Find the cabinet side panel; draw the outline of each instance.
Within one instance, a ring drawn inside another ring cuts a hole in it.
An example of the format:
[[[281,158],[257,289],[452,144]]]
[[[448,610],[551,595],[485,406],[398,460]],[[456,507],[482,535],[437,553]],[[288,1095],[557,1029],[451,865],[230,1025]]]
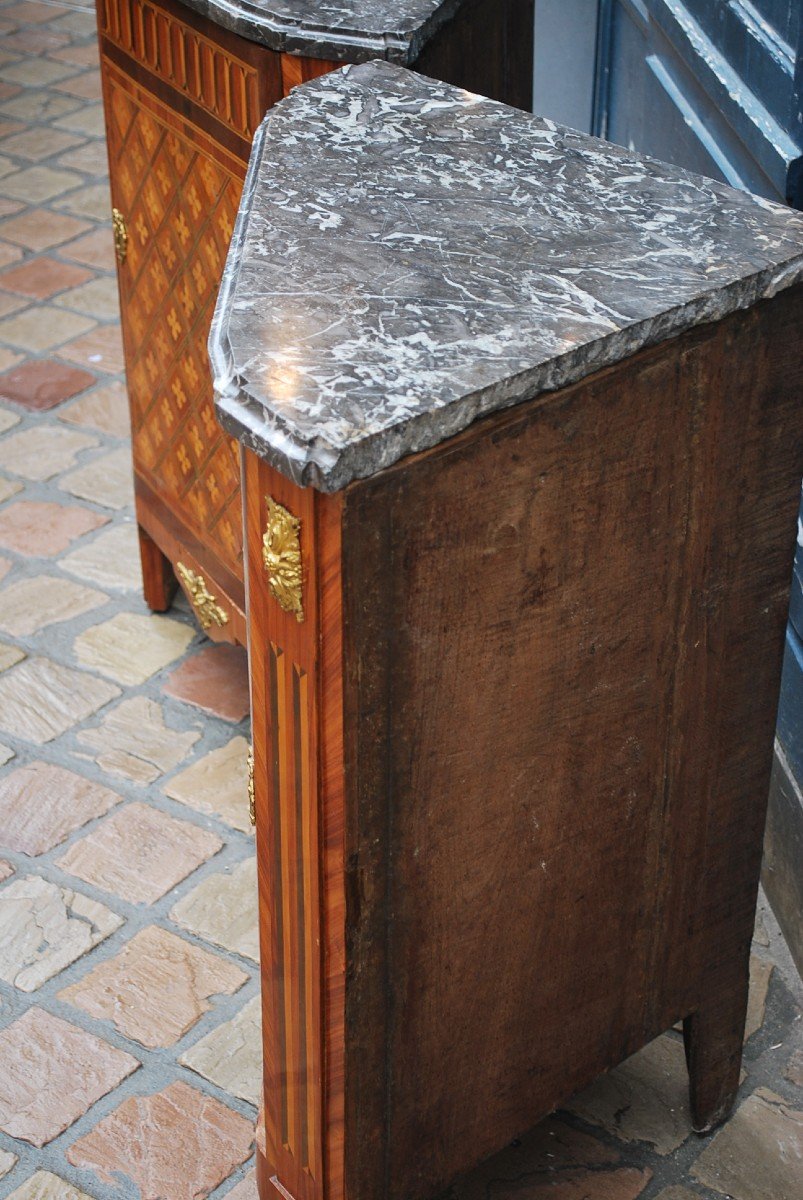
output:
[[[323,1200],[326,1177],[334,1180],[326,1194],[334,1199],[342,1195],[342,1025],[343,966],[342,839],[342,715],[340,670],[339,539],[339,502],[297,488],[245,452],[247,566],[255,805],[257,834],[263,1009],[266,1158],[274,1193],[300,1200]],[[301,609],[283,609],[270,586],[264,560],[266,534],[279,566],[290,560],[296,543],[301,553]]]
[[[737,1011],[747,974],[803,454],[798,341],[803,295],[799,288],[502,416],[478,423],[462,436],[346,492],[344,529],[349,874],[359,883],[349,911],[347,1046],[348,1177],[359,1200],[408,1200],[429,1196],[532,1125],[580,1087],[707,1002]]]

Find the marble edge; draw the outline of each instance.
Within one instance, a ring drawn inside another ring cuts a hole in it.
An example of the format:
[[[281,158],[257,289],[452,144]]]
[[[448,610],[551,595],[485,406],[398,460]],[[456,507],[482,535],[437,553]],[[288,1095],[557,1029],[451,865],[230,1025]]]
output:
[[[221,27],[275,51],[332,61],[357,63],[379,58],[405,66],[414,62],[425,45],[460,8],[465,0],[444,0],[426,20],[408,29],[380,32],[356,28],[340,28],[309,20],[290,21],[247,0],[183,0],[187,7],[208,17]]]
[[[698,326],[711,323],[803,282],[803,253],[784,264],[735,280],[724,288],[593,341],[499,383],[485,387],[447,405],[361,439],[340,450],[323,441],[317,443],[300,441],[273,413],[266,417],[263,405],[248,393],[248,381],[230,371],[221,392],[215,382],[218,419],[225,430],[300,487],[311,486],[324,493],[334,493],[361,479],[369,478],[407,457],[432,448],[464,431],[479,418],[504,410],[571,385],[646,348],[657,345]],[[230,368],[231,356],[225,331],[225,320],[219,326]]]

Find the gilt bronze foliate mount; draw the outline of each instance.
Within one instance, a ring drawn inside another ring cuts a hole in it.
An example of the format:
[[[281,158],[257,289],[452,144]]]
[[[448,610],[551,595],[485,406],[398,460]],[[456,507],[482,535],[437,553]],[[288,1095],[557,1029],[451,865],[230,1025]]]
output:
[[[304,622],[302,586],[301,521],[270,496],[266,496],[268,517],[266,529],[263,539],[262,558],[272,596],[284,611],[295,615],[298,622]]]
[[[212,625],[223,627],[228,623],[229,615],[210,591],[204,577],[179,561],[176,565],[176,571],[188,594],[189,598],[202,629],[206,632]]]

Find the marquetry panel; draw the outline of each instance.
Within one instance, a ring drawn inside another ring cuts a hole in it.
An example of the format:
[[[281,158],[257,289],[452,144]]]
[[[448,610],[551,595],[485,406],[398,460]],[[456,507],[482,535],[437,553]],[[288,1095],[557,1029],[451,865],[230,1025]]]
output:
[[[155,491],[239,578],[242,572],[242,530],[238,448],[216,423],[206,345],[214,305],[242,188],[242,168],[234,157],[223,154],[201,130],[191,129],[157,101],[141,92],[108,61],[105,65],[106,104],[114,205],[123,213],[128,229],[128,254],[119,272],[135,467]]]
[[[149,0],[104,0],[98,10],[99,32],[127,54],[241,136],[250,140],[263,116],[258,67],[239,57],[170,10]]]
[[[290,1195],[295,1200],[338,1200],[342,1197],[344,936],[343,859],[343,785],[339,499],[297,488],[247,452],[245,458],[246,520],[248,545],[249,637],[259,873],[265,1081],[265,1171],[269,1197]],[[283,609],[270,589],[262,554],[270,496],[300,520],[304,620]]]

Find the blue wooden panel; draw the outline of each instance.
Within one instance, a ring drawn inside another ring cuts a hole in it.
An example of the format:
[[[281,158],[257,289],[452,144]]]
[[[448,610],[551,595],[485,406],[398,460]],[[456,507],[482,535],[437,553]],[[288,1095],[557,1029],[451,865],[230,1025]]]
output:
[[[803,0],[601,0],[594,129],[597,133],[619,143],[803,209]],[[803,782],[803,507],[793,581],[777,732],[798,782]]]
[[[797,33],[793,20],[781,22],[795,33],[791,41],[748,0],[734,0],[713,4],[708,0],[685,0],[684,7],[737,75],[741,78],[782,128],[788,129],[792,100]],[[799,17],[799,7],[794,10]]]
[[[792,181],[802,155],[798,135],[803,136],[798,90],[802,78],[796,52],[748,0],[715,3],[708,0],[603,0],[595,129],[602,136],[781,201],[791,198]],[[799,1],[795,20],[774,8],[775,18],[788,30],[799,32]]]

